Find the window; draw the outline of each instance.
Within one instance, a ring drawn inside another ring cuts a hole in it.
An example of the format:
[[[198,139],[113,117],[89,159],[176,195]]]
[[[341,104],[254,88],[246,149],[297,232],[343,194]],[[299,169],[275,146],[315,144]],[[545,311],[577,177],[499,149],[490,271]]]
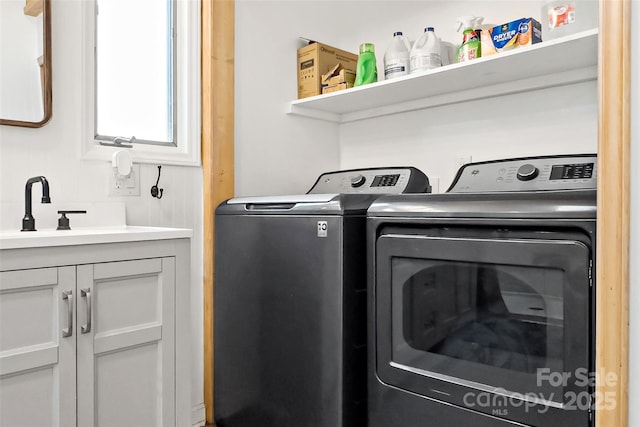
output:
[[[170,0],[137,0],[133,1],[111,0],[97,0],[96,15],[96,45],[95,56],[96,104],[95,131],[97,139],[111,141],[119,135],[135,136],[138,141],[160,144],[175,144],[174,127],[173,77],[175,70],[174,56],[173,17],[174,2]]]
[[[94,0],[85,2],[85,52],[84,93],[86,102],[82,150],[83,158],[108,160],[121,143],[132,146],[133,161],[199,165],[200,119],[200,99],[199,2],[192,0]]]

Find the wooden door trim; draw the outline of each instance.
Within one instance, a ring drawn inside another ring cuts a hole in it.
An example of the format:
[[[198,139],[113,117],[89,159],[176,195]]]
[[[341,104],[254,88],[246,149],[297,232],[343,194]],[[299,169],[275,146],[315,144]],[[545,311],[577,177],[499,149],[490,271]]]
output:
[[[213,358],[213,314],[215,209],[220,202],[233,196],[234,192],[234,65],[235,5],[234,0],[202,0],[201,22],[202,28],[201,48],[202,86],[202,148],[204,205],[203,228],[203,264],[204,342],[204,399],[207,424],[214,424],[213,389],[214,385]]]
[[[596,409],[596,426],[628,427],[628,419],[629,281],[629,241],[630,177],[630,22],[631,0],[600,0],[600,7],[598,81],[598,177],[596,275],[596,371],[599,375],[596,387],[596,402],[602,402]],[[616,401],[612,408],[606,408],[606,397],[611,397]],[[608,381],[606,375],[615,376],[615,381]]]

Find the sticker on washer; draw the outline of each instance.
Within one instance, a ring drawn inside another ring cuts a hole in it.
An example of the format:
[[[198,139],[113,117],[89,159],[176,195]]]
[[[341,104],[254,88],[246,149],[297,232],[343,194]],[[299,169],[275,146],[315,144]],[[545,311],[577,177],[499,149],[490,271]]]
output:
[[[317,224],[317,236],[320,237],[327,237],[327,233],[328,225],[327,221],[318,221]]]

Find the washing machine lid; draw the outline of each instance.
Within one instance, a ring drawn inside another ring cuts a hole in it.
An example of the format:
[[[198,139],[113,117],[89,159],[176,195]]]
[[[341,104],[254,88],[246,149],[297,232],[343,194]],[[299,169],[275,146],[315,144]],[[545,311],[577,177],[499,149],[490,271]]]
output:
[[[239,204],[267,204],[290,203],[327,203],[334,199],[339,194],[305,194],[301,195],[288,195],[266,196],[262,196],[242,197],[230,199],[227,203],[232,205]]]
[[[302,195],[260,196],[234,198],[221,203],[216,210],[217,215],[233,214],[256,215],[365,215],[368,208],[379,195],[367,194],[306,194]]]
[[[320,175],[307,194],[295,195],[261,196],[234,198],[222,203],[216,210],[216,214],[309,214],[342,215],[357,214],[364,215],[371,204],[377,197],[387,194],[418,193],[431,191],[428,178],[423,172],[413,167],[393,167],[351,169],[327,172]]]
[[[462,194],[450,193],[431,195],[408,195],[386,196],[377,199],[368,210],[368,217],[411,217],[434,218],[483,218],[492,219],[496,218],[515,219],[581,219],[596,220],[596,190],[568,190],[562,191]]]

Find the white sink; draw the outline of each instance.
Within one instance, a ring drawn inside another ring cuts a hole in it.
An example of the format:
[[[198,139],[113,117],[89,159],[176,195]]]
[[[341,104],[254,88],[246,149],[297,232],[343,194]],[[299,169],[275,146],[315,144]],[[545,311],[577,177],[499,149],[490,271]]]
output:
[[[87,203],[33,204],[37,231],[24,232],[20,231],[24,205],[14,203],[4,203],[0,205],[0,249],[11,249],[45,247],[124,242],[192,237],[192,230],[188,229],[136,226],[126,226],[124,203],[116,202],[85,202]],[[68,215],[71,230],[56,230],[58,217],[57,210],[86,210],[88,214]]]
[[[42,247],[48,247],[92,244],[126,242],[137,241],[159,240],[175,238],[185,238],[192,237],[192,230],[175,228],[130,226],[121,226],[117,227],[87,228],[76,228],[69,230],[61,230],[49,229],[30,232],[13,231],[7,232],[0,232],[0,249],[12,249]]]

